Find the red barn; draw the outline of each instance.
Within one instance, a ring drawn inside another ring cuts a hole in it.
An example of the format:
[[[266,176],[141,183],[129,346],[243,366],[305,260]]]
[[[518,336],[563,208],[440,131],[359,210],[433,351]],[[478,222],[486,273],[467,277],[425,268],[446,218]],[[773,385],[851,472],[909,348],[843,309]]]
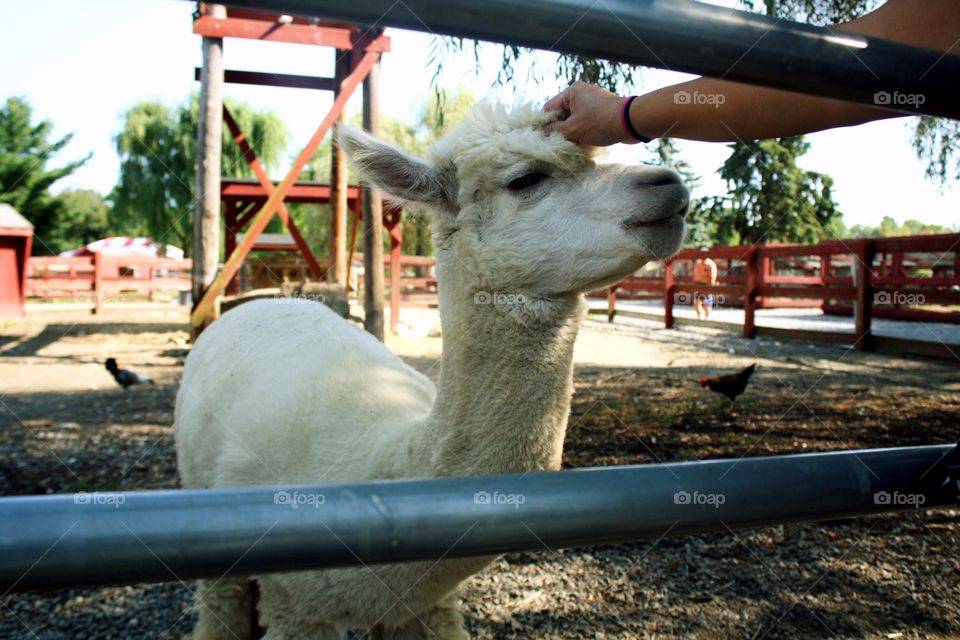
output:
[[[30,255],[34,227],[9,204],[0,203],[0,316],[23,316],[27,273],[27,262]]]

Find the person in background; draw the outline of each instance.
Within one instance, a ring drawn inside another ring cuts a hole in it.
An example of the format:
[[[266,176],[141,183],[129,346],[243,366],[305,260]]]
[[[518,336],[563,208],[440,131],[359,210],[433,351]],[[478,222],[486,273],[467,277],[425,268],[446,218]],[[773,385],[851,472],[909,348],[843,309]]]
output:
[[[718,274],[718,268],[714,260],[708,257],[700,257],[695,261],[693,269],[693,282],[700,284],[704,284],[711,286],[716,285]],[[709,319],[710,314],[714,301],[714,296],[711,294],[706,294],[696,291],[693,295],[693,305],[698,319]],[[706,251],[708,247],[700,247],[699,251]]]
[[[623,98],[594,85],[576,82],[546,103],[543,109],[566,112],[569,116],[544,127],[547,132],[557,131],[574,143],[605,147],[617,143],[633,144],[663,137],[712,142],[725,142],[790,136],[906,115],[864,105],[712,78],[700,78],[653,91],[643,95]],[[960,53],[960,0],[889,0],[874,11],[849,22],[830,26],[833,31],[866,35],[952,54]]]

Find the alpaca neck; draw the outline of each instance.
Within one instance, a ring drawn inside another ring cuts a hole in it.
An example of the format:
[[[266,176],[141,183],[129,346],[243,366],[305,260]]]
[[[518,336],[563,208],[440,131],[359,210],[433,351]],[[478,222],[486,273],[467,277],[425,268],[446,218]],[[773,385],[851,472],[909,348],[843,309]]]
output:
[[[515,310],[496,304],[475,304],[472,292],[451,300],[441,291],[441,309],[443,344],[440,380],[435,405],[427,420],[424,444],[432,450],[431,468],[438,475],[473,475],[538,470],[557,470],[560,465],[572,391],[572,363],[574,342],[582,314],[583,301],[578,295],[550,304],[550,313],[539,315],[535,321],[519,322]]]

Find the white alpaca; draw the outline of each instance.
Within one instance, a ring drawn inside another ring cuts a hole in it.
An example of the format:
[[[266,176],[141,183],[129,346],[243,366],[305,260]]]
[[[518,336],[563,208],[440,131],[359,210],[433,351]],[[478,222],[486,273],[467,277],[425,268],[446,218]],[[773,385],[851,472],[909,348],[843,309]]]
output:
[[[375,479],[486,474],[559,469],[571,397],[573,344],[584,309],[582,293],[617,281],[652,259],[669,258],[681,245],[688,194],[675,172],[660,167],[595,165],[588,150],[538,129],[553,117],[526,106],[511,111],[483,105],[433,149],[427,163],[354,130],[342,129],[339,139],[364,177],[398,198],[430,206],[436,247],[443,343],[439,389],[370,336],[317,303],[254,301],[227,313],[202,335],[187,359],[175,412],[179,471],[185,487],[208,487],[351,482]],[[487,557],[257,576],[259,621],[269,639],[339,638],[347,628],[370,628],[378,638],[468,638],[455,605],[459,584],[493,560]],[[250,639],[253,602],[248,578],[201,582],[197,638]]]

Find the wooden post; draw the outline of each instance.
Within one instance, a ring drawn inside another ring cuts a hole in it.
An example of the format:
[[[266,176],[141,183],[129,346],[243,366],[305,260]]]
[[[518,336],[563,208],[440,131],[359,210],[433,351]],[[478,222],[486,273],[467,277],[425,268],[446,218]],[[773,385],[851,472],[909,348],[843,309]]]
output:
[[[743,299],[744,314],[743,337],[749,339],[754,338],[756,334],[755,321],[755,316],[757,305],[757,288],[763,272],[769,264],[769,258],[759,258],[757,248],[751,248],[745,257],[745,281]]]
[[[831,254],[821,255],[820,263],[821,285],[824,289],[824,297],[820,306],[822,311],[828,306],[829,302],[827,295],[828,287],[829,289],[828,278],[830,277],[832,256]]]
[[[345,288],[347,281],[348,267],[346,261],[346,217],[348,201],[348,187],[345,151],[338,145],[336,135],[331,139],[330,218],[327,281]],[[334,98],[340,94],[341,85],[350,72],[351,52],[347,51],[335,50]],[[342,124],[345,120],[342,113],[337,119],[337,124]]]
[[[384,300],[384,272],[382,226],[382,197],[378,189],[368,184],[364,186],[363,207],[363,231],[365,282],[364,291],[365,329],[380,340],[384,340],[383,306]],[[380,129],[378,100],[379,88],[379,58],[373,64],[363,83],[363,126],[371,135],[378,136]]]
[[[94,273],[93,289],[94,297],[94,305],[93,314],[98,315],[102,313],[103,295],[103,265],[102,254],[98,252],[93,253]]]
[[[872,318],[872,301],[873,294],[871,278],[872,272],[871,268],[874,256],[873,244],[872,240],[861,240],[857,247],[855,257],[854,272],[856,289],[855,310],[855,331],[856,349],[863,351],[872,350],[871,322]]]
[[[767,283],[772,273],[772,258],[765,256],[761,256],[759,259],[759,266],[757,286]],[[766,308],[766,301],[763,297],[757,296],[756,301],[756,308]]]
[[[223,87],[224,82],[223,39],[204,36],[202,40],[202,64],[199,121],[198,126],[198,153],[196,179],[196,198],[194,216],[192,285],[194,301],[200,301],[205,291],[215,277],[219,260],[219,241],[221,174]],[[206,14],[222,19],[226,17],[226,7],[219,4],[206,4]],[[194,337],[215,319],[214,314],[210,314],[202,325],[194,327]]]
[[[674,324],[673,307],[675,291],[675,275],[673,271],[673,264],[671,260],[664,263],[665,272],[664,285],[664,318],[665,328],[669,329],[673,328]]]
[[[401,211],[394,209],[388,215],[390,224],[388,229],[391,245],[390,265],[391,273],[390,277],[391,287],[390,301],[391,315],[390,327],[392,332],[396,333],[396,327],[399,322],[401,298],[401,261],[402,239],[402,226]]]

